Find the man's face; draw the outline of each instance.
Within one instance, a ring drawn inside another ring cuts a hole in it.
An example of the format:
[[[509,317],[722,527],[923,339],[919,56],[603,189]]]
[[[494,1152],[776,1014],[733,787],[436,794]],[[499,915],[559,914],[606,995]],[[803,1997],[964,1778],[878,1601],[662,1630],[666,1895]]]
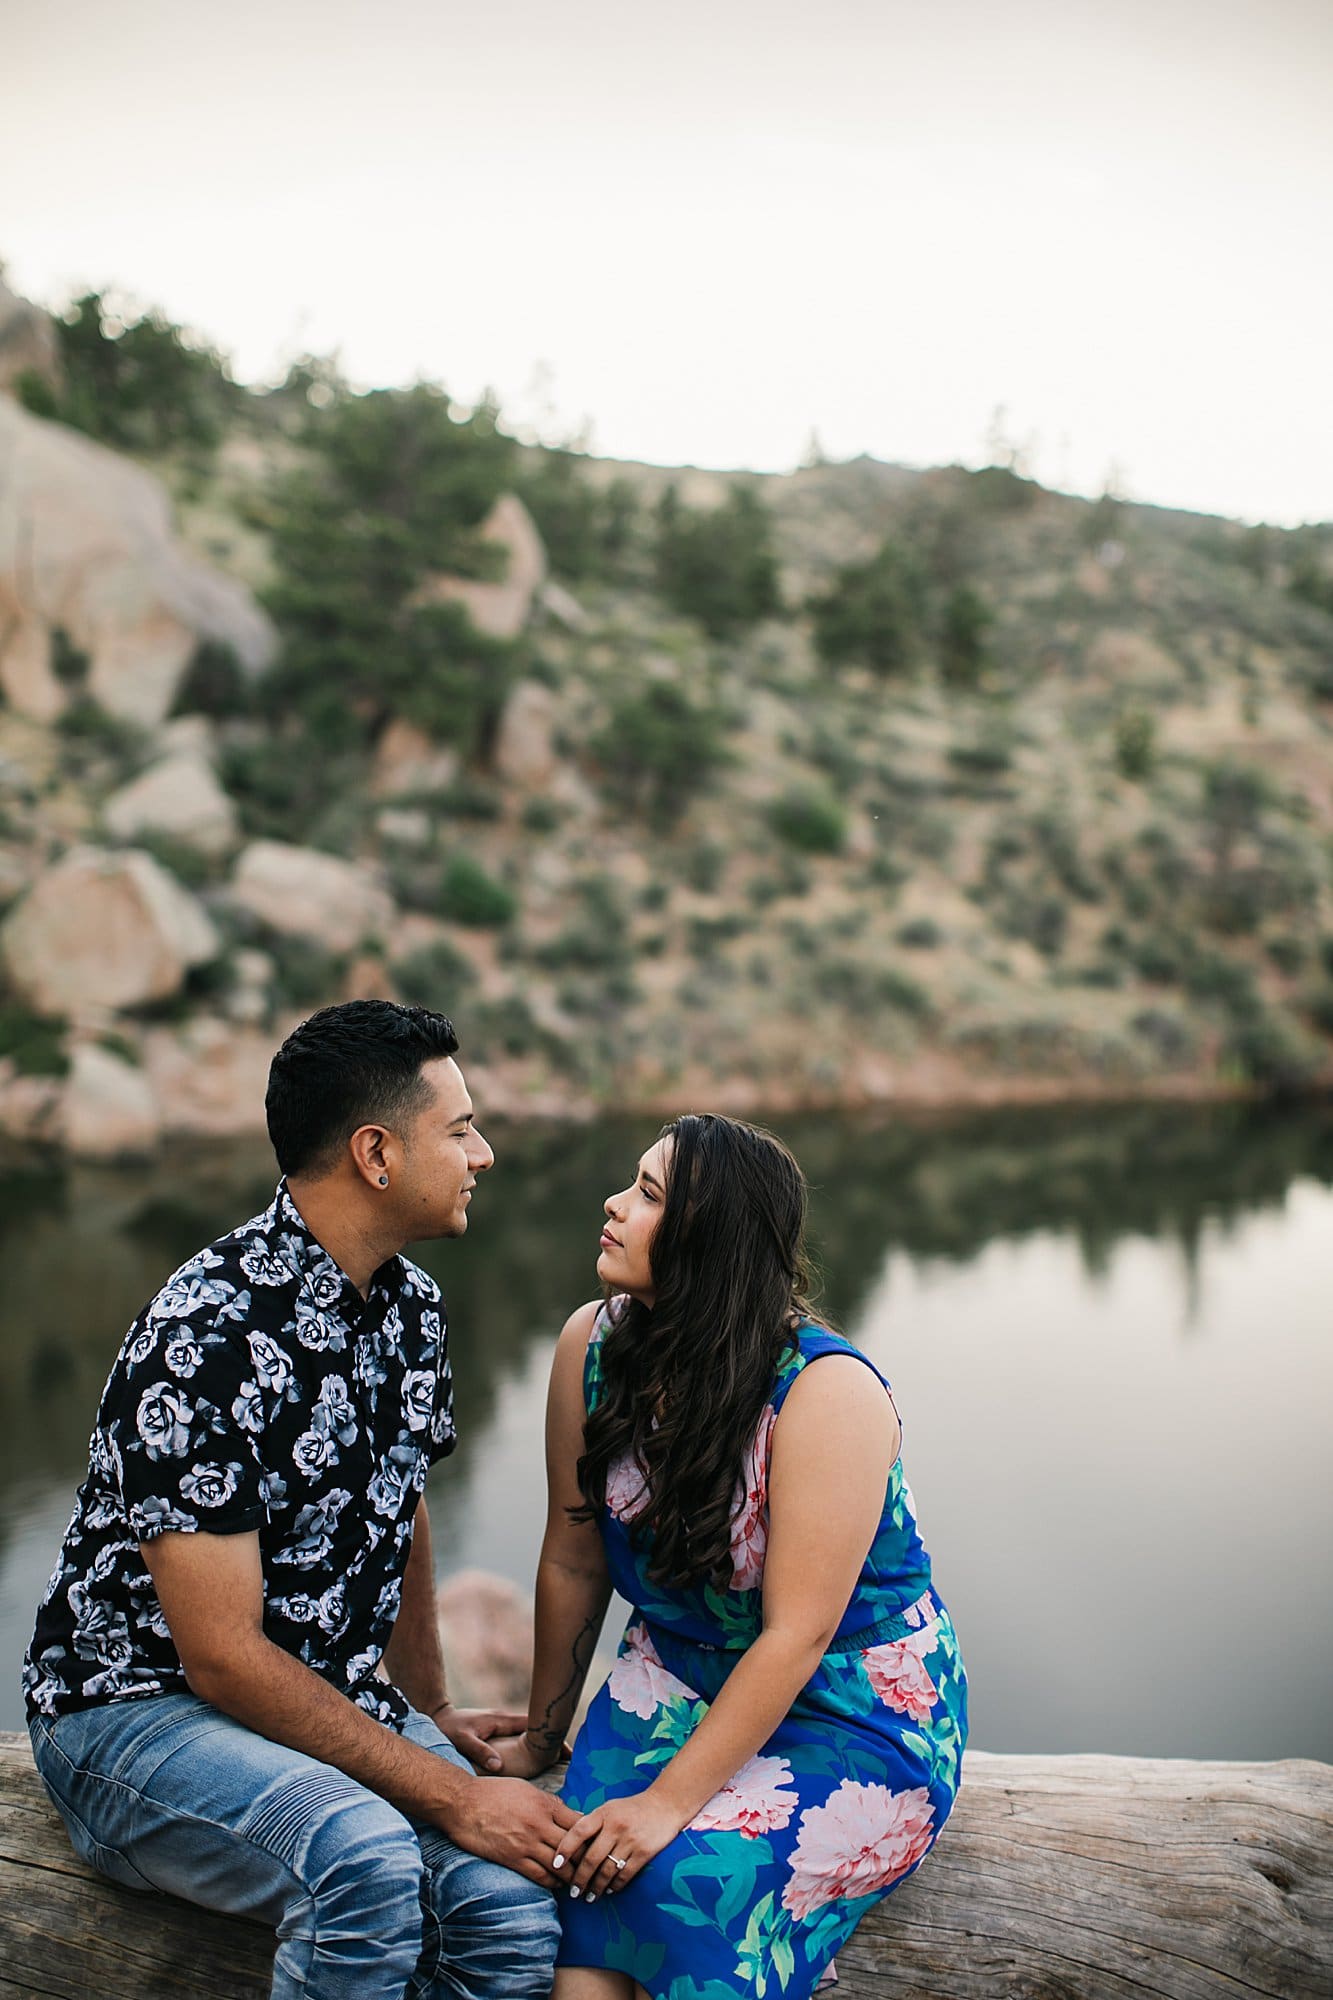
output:
[[[424,1063],[420,1075],[431,1099],[400,1138],[401,1156],[394,1170],[395,1196],[405,1242],[461,1236],[466,1231],[471,1192],[478,1176],[493,1165],[494,1153],[474,1124],[471,1100],[462,1074],[452,1057]]]

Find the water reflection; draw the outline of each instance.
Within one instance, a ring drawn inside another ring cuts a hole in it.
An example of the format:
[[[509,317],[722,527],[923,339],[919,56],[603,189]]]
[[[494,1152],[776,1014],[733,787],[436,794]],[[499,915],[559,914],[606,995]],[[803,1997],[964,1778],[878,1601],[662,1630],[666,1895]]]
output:
[[[1320,1305],[1333,1205],[1333,1110],[1139,1108],[870,1123],[820,1116],[781,1122],[813,1182],[812,1219],[828,1311],[892,1373],[906,1408],[909,1469],[974,1669],[978,1739],[992,1747],[1098,1748],[1201,1755],[1333,1754],[1322,1666],[1333,1640],[1321,1547],[1330,1506],[1322,1434],[1332,1381]],[[176,1262],[269,1199],[273,1173],[259,1145],[200,1152],[145,1171],[75,1169],[6,1177],[0,1214],[7,1283],[0,1351],[0,1727],[19,1720],[13,1674],[82,1466],[96,1397],[124,1326]],[[528,1583],[541,1531],[540,1417],[550,1348],[563,1315],[590,1291],[603,1194],[622,1184],[654,1125],[610,1122],[582,1130],[493,1132],[500,1164],[485,1184],[466,1240],[421,1251],[448,1295],[463,1442],[430,1489],[441,1562],[487,1564]],[[1280,1566],[1283,1638],[1264,1639],[1260,1677],[1251,1634],[1275,1614]]]

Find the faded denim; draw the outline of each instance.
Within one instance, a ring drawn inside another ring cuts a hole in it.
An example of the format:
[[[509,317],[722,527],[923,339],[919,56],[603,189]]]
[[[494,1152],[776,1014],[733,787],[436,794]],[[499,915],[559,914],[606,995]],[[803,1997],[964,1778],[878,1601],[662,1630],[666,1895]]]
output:
[[[466,1853],[435,1828],[412,1819],[338,1770],[257,1735],[190,1694],[169,1694],[107,1705],[29,1724],[37,1767],[80,1855],[119,1884],[167,1891],[206,1907],[268,1922],[278,1932],[271,2000],[547,2000],[559,1930],[554,1901],[547,1891],[501,1865]],[[412,1711],[404,1735],[465,1769],[472,1769],[428,1718]]]

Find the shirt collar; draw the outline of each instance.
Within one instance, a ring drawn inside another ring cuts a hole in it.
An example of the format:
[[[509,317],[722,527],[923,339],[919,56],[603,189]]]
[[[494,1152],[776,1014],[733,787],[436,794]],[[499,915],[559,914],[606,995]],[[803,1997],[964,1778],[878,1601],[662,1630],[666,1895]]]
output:
[[[272,1248],[295,1278],[300,1279],[308,1290],[317,1287],[325,1294],[325,1304],[334,1296],[344,1317],[354,1318],[364,1311],[368,1301],[325,1247],[314,1236],[291,1195],[286,1175],[279,1181],[271,1211],[275,1230]],[[402,1257],[395,1254],[377,1269],[371,1278],[370,1295],[379,1289],[395,1297],[402,1286],[405,1274]]]

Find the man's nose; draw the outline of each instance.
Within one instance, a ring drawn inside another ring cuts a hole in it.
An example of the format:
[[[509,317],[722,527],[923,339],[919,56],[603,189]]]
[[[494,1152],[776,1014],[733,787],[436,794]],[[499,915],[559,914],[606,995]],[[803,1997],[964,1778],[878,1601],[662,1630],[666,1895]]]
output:
[[[492,1148],[480,1132],[472,1127],[471,1136],[474,1142],[474,1149],[471,1163],[475,1172],[485,1172],[493,1166],[495,1157]]]

